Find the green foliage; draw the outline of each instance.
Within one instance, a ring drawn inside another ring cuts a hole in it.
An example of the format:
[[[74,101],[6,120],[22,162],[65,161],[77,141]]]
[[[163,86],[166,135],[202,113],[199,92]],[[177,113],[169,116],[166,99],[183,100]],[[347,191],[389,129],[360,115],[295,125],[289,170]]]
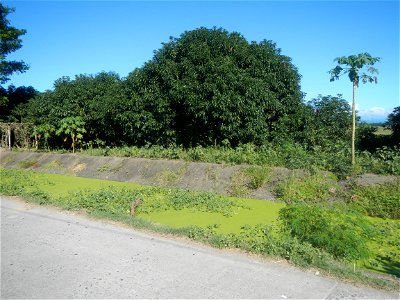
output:
[[[220,213],[225,216],[230,216],[234,213],[233,209],[238,206],[237,202],[230,200],[225,197],[212,193],[195,193],[187,191],[176,190],[173,195],[169,198],[168,206],[176,210],[188,208],[197,211],[211,212]]]
[[[248,144],[240,145],[235,148],[219,147],[197,147],[186,149],[179,147],[172,146],[168,147],[157,146],[143,147],[124,147],[114,148],[92,149],[83,150],[83,154],[94,155],[147,158],[170,159],[178,159],[188,161],[197,161],[213,163],[240,164],[259,165],[262,169],[265,166],[280,166],[292,169],[300,169],[313,170],[317,169],[334,173],[338,178],[342,179],[352,174],[352,169],[350,157],[351,152],[349,143],[343,141],[339,141],[326,148],[318,146],[308,149],[300,144],[286,143],[281,144],[267,143],[261,146],[256,146],[252,144]],[[374,153],[364,152],[359,153],[359,163],[362,169],[361,172],[372,172],[378,174],[389,174],[400,175],[400,151],[396,148],[383,148]]]
[[[178,38],[172,38],[159,49],[155,51],[153,59],[129,74],[127,78],[122,80],[114,73],[100,73],[96,75],[79,75],[73,80],[67,77],[62,77],[55,82],[53,91],[47,91],[37,96],[27,105],[28,119],[36,125],[46,123],[56,127],[63,118],[80,115],[85,121],[87,129],[86,143],[99,139],[110,145],[158,145],[167,146],[171,144],[189,146],[229,145],[236,146],[242,143],[250,143],[259,144],[279,137],[283,131],[289,134],[297,130],[298,122],[292,122],[296,113],[304,106],[300,89],[300,76],[290,58],[281,54],[281,50],[273,42],[265,40],[259,43],[253,42],[249,43],[238,33],[215,28],[211,29],[201,28],[191,31],[186,31]]]
[[[362,53],[362,54],[338,57],[334,60],[339,64],[336,67],[329,71],[331,75],[331,81],[338,80],[341,74],[348,74],[349,79],[354,85],[358,87],[360,80],[364,83],[371,82],[377,82],[377,77],[366,73],[377,74],[378,70],[372,66],[376,63],[380,61],[380,57],[373,57],[368,53]],[[369,66],[366,72],[363,69],[365,66]],[[345,65],[347,67],[342,67],[341,65]]]
[[[67,117],[63,119],[62,118],[61,123],[59,128],[56,132],[57,135],[62,135],[66,136],[64,140],[65,141],[67,140],[68,136],[71,137],[72,142],[71,146],[74,154],[77,145],[83,138],[83,134],[87,132],[86,131],[85,127],[84,129],[85,123],[82,118],[83,117]]]
[[[249,142],[260,143],[271,137],[274,130],[282,117],[296,112],[296,108],[301,107],[301,94],[299,88],[300,76],[288,57],[282,55],[274,43],[265,40],[259,43],[248,43],[238,32],[229,33],[222,29],[212,29],[200,28],[192,31],[186,31],[178,38],[172,38],[160,49],[156,51],[152,60],[145,64],[143,68],[130,74],[127,80],[128,84],[138,91],[139,99],[146,99],[147,107],[144,107],[144,113],[161,126],[157,131],[167,126],[166,122],[170,122],[166,137],[170,136],[169,142],[190,146],[220,144],[227,141],[232,145]],[[157,108],[156,115],[153,108]]]
[[[256,190],[263,186],[265,182],[266,182],[270,172],[268,167],[262,166],[258,166],[254,165],[252,166],[247,166],[242,168],[238,171],[232,176],[231,181],[230,193],[232,196],[243,197],[247,197],[252,190]]]
[[[346,57],[345,56],[336,58],[335,61],[339,64],[328,72],[332,75],[330,81],[334,81],[339,79],[342,74],[348,74],[349,78],[353,85],[352,113],[352,149],[351,153],[352,161],[352,165],[355,171],[356,164],[355,153],[355,144],[356,136],[355,138],[356,124],[356,113],[355,108],[356,104],[355,97],[356,89],[358,88],[360,79],[360,77],[363,83],[372,82],[377,83],[377,77],[369,75],[368,73],[372,74],[379,73],[377,69],[373,67],[374,64],[380,61],[379,57],[374,58],[368,53],[361,53],[363,54],[353,55]],[[366,71],[362,69],[365,67],[369,67]]]
[[[324,96],[320,95],[307,103],[308,108],[312,111],[307,115],[304,121],[305,125],[304,136],[305,134],[305,143],[310,146],[321,146],[325,148],[337,143],[339,141],[348,141],[350,138],[351,120],[350,107],[347,101],[341,97],[343,96],[339,94],[336,96],[330,96],[332,95]]]
[[[25,189],[29,186],[33,186],[35,182],[32,178],[29,173],[25,172],[16,172],[12,170],[0,168],[0,194],[13,196],[18,195],[22,195]]]
[[[353,196],[354,205],[362,207],[368,215],[375,217],[395,219],[400,219],[400,179],[396,179],[393,183],[387,183],[382,185],[366,186],[355,186],[352,190]]]
[[[387,174],[400,175],[400,147],[395,147],[391,148],[383,146],[384,147],[376,149],[373,154],[367,151],[364,151],[359,154],[358,163],[362,168],[363,172],[373,173],[378,174]]]
[[[332,173],[322,172],[315,172],[311,174],[303,171],[305,173],[294,174],[277,186],[276,192],[281,199],[287,204],[298,203],[313,203],[326,202],[338,198],[340,193],[342,192],[336,178]]]
[[[280,219],[283,223],[283,225],[290,235],[294,236],[302,242],[306,242],[329,253],[338,258],[342,258],[350,260],[355,260],[368,257],[369,253],[367,245],[367,238],[371,233],[371,227],[365,219],[359,216],[346,214],[330,209],[315,205],[300,205],[291,205],[280,210]]]
[[[374,256],[368,259],[363,261],[365,268],[380,272],[384,272],[392,274],[399,278],[400,278],[400,242],[398,237],[400,236],[400,222],[398,221],[385,219],[371,218],[372,222],[377,234],[372,239],[370,242],[370,247],[373,252],[374,250]]]
[[[276,223],[275,214],[272,219],[257,225],[243,225],[239,231],[234,233],[221,233],[220,229],[225,222],[238,220],[230,213],[239,211],[246,206],[239,202],[232,204],[230,199],[207,193],[194,193],[165,188],[141,187],[119,182],[109,182],[110,186],[104,188],[104,181],[56,175],[42,174],[28,171],[0,169],[0,194],[18,195],[41,204],[51,204],[74,210],[84,210],[93,216],[120,221],[138,228],[144,228],[162,233],[184,236],[221,248],[225,247],[242,249],[249,252],[272,256],[286,259],[298,266],[307,267],[311,266],[326,270],[328,274],[355,279],[381,286],[389,283],[373,279],[367,278],[358,271],[353,272],[353,260],[350,266],[341,260],[335,260],[334,256],[349,259],[364,257],[356,261],[357,267],[364,264],[370,269],[385,273],[398,274],[397,266],[399,249],[398,236],[400,228],[398,221],[369,218],[367,222],[364,217],[346,212],[351,210],[324,207],[308,206],[291,206],[281,212],[281,222]],[[175,218],[180,220],[187,210],[192,210],[192,216],[208,211],[222,215],[217,218],[215,223],[208,222],[206,226],[193,226],[191,222],[178,228],[162,225],[166,223],[158,219],[149,222],[147,217],[151,212],[172,210],[173,206],[179,211]],[[139,208],[135,217],[129,216],[129,208],[132,201],[140,197],[143,201]],[[258,210],[265,209],[264,201],[248,200],[249,206],[260,205]],[[363,246],[367,238],[369,249],[374,252],[369,255],[357,256],[366,249]],[[246,209],[246,214],[250,222],[256,211]],[[304,239],[312,234],[316,241],[315,245]],[[300,230],[308,234],[293,235]],[[343,244],[350,239],[351,240],[347,247]],[[294,227],[293,232],[287,229]],[[285,230],[281,227],[286,225]]]
[[[9,80],[9,78],[13,73],[18,72],[22,73],[26,71],[29,67],[22,61],[7,61],[6,56],[22,47],[22,41],[19,36],[26,34],[26,30],[22,29],[18,29],[10,25],[10,21],[6,19],[8,14],[15,10],[0,3],[0,37],[1,35],[0,44],[0,84],[2,84]]]
[[[391,128],[392,132],[392,139],[394,144],[396,145],[400,145],[400,106],[396,107],[395,107],[393,111],[388,117],[387,125]]]
[[[248,187],[251,189],[255,190],[261,188],[267,180],[270,172],[269,168],[264,166],[249,166],[251,167],[246,167],[243,171],[245,175],[249,178]]]
[[[15,87],[14,85],[10,85],[7,89],[0,87],[0,99],[4,99],[0,103],[0,120],[7,122],[25,122],[26,112],[25,106],[28,101],[36,96],[39,92],[35,90],[32,86],[26,87],[25,86]]]
[[[35,141],[35,145],[36,149],[42,148],[43,147],[48,148],[49,146],[48,140],[49,142],[49,140],[53,135],[56,131],[55,127],[53,125],[49,124],[45,123],[47,124],[42,124],[35,126],[34,125],[32,136],[33,137]]]
[[[68,77],[63,77],[57,80],[54,84],[54,90],[41,93],[35,97],[27,104],[26,111],[26,120],[38,125],[43,124],[49,124],[57,128],[63,119],[71,116],[81,117],[85,123],[85,127],[87,131],[83,140],[88,145],[102,144],[98,141],[103,141],[110,145],[120,144],[120,140],[123,140],[120,121],[118,118],[120,112],[130,109],[126,106],[124,93],[125,89],[118,75],[114,73],[101,72],[95,75],[77,75],[73,81]],[[49,144],[53,148],[62,146],[56,139],[50,139]]]
[[[125,214],[129,213],[129,209],[132,202],[137,198],[142,196],[141,191],[137,190],[118,189],[111,187],[95,190],[86,189],[82,190],[79,190],[65,197],[61,198],[61,203],[63,203],[64,207],[68,209],[76,209],[74,210],[85,209],[89,213],[99,213],[106,212],[112,215]]]

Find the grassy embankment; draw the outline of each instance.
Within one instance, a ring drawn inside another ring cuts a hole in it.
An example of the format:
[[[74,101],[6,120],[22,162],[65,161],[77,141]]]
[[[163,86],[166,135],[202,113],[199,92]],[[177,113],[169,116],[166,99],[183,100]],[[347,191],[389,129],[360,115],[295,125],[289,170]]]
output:
[[[277,202],[228,197],[207,193],[197,193],[173,189],[141,186],[136,184],[106,181],[16,170],[1,169],[0,193],[7,195],[18,195],[42,204],[56,205],[66,209],[86,211],[89,215],[121,221],[137,227],[148,229],[163,233],[185,236],[208,243],[217,247],[237,247],[251,252],[285,258],[297,265],[305,267],[317,267],[329,274],[382,287],[394,289],[398,286],[392,281],[382,280],[365,276],[362,271],[368,270],[400,277],[400,247],[398,239],[400,235],[399,208],[399,181],[394,184],[375,189],[355,187],[351,192],[354,202],[346,203],[341,201],[344,192],[333,178],[321,180],[321,176],[312,174],[304,180],[290,179],[278,187],[277,192],[280,196],[281,203]],[[139,197],[143,200],[134,218],[129,215],[129,208],[132,201]],[[332,193],[340,200],[333,203],[328,203]],[[375,203],[376,197],[382,197],[382,204]],[[321,226],[313,229],[313,224]]]

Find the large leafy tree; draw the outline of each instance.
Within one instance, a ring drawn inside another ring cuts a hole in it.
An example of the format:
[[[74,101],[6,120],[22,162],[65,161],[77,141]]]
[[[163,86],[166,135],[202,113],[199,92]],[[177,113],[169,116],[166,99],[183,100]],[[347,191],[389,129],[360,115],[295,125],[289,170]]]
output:
[[[311,146],[328,146],[333,143],[346,140],[350,137],[351,117],[351,109],[349,104],[344,98],[343,100],[341,93],[336,96],[329,95],[325,96],[319,95],[318,97],[308,101],[307,106],[309,112],[306,116],[306,126],[304,133],[306,136],[306,142]]]
[[[337,66],[329,71],[331,76],[330,81],[334,81],[339,79],[342,74],[347,74],[353,86],[352,109],[352,165],[354,166],[356,162],[355,155],[355,139],[356,117],[355,104],[356,106],[356,91],[359,86],[360,82],[366,83],[370,82],[370,83],[374,82],[377,83],[377,77],[372,75],[378,73],[378,71],[373,65],[381,60],[379,57],[373,57],[368,53],[362,53],[362,54],[347,56],[338,57],[333,61],[337,62]]]
[[[22,47],[22,41],[19,36],[26,34],[26,30],[22,29],[18,29],[10,25],[10,21],[6,19],[8,14],[14,11],[14,9],[7,7],[0,3],[0,84],[7,82],[12,74],[16,72],[20,72],[21,73],[26,71],[29,67],[22,61],[7,61],[6,59],[7,55],[17,50]]]
[[[35,97],[39,93],[32,86],[26,87],[25,86],[15,87],[14,85],[10,85],[7,89],[0,87],[0,99],[5,100],[0,102],[0,121],[14,122],[18,121],[20,122],[24,120],[20,119],[26,114],[26,112],[23,107],[29,100]]]
[[[172,38],[156,51],[152,60],[148,62],[140,69],[130,74],[127,80],[130,89],[136,92],[137,100],[141,104],[153,130],[148,131],[162,138],[163,143],[174,142],[187,146],[218,144],[228,141],[232,145],[250,142],[257,144],[273,139],[277,129],[285,124],[282,119],[295,113],[302,104],[302,94],[300,90],[300,76],[290,58],[281,54],[281,50],[272,42],[265,40],[259,43],[248,41],[237,32],[230,33],[223,29],[213,28],[200,28],[195,30],[185,32],[178,38]]]
[[[38,95],[28,103],[26,120],[32,122],[36,125],[49,124],[56,128],[64,118],[71,117],[81,117],[85,124],[86,133],[82,141],[87,142],[97,140],[101,140],[110,144],[116,143],[122,135],[120,125],[116,123],[116,117],[120,111],[124,111],[125,108],[121,106],[124,90],[121,81],[118,75],[114,73],[101,72],[95,75],[79,75],[72,79],[68,77],[63,77],[55,81],[54,86],[54,90],[45,92]]]

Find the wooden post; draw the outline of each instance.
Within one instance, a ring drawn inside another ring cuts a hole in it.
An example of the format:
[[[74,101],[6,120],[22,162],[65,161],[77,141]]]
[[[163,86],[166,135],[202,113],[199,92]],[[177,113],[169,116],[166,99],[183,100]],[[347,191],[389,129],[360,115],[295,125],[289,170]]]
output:
[[[11,149],[11,126],[8,126],[8,147],[10,151]]]

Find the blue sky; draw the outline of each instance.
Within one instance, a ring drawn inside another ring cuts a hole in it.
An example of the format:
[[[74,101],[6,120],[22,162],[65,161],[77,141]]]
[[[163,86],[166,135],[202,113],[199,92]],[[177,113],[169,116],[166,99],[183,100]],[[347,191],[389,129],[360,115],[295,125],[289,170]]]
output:
[[[6,5],[17,10],[8,17],[14,27],[27,29],[27,34],[23,36],[23,47],[6,58],[21,59],[30,65],[30,70],[23,74],[13,75],[8,84],[31,86],[40,91],[53,88],[54,81],[63,76],[73,77],[79,74],[95,74],[101,71],[114,71],[123,77],[153,57],[153,51],[160,48],[162,42],[168,42],[169,36],[178,37],[185,31],[203,27],[221,27],[229,31],[239,32],[249,41],[273,40],[283,53],[290,57],[302,76],[301,89],[307,94],[305,100],[322,95],[342,94],[346,100],[351,101],[352,89],[350,81],[344,76],[338,81],[331,83],[328,71],[336,65],[333,61],[335,57],[368,52],[373,56],[381,57],[381,62],[375,66],[379,69],[378,84],[361,84],[357,94],[357,108],[364,121],[383,121],[393,108],[400,105],[399,86],[399,0],[389,1],[173,1],[1,1]]]

